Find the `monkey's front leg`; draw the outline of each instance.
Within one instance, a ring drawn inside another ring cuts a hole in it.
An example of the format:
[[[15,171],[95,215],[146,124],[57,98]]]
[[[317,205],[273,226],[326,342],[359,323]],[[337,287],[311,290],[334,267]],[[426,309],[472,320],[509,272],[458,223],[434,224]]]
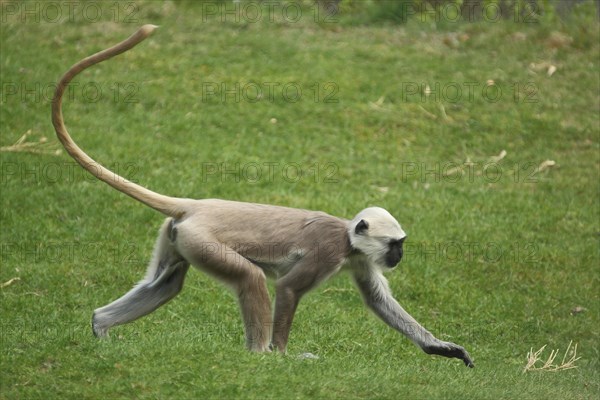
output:
[[[322,256],[319,261],[317,253],[310,251],[305,254],[302,260],[297,263],[289,273],[279,279],[276,284],[276,292],[274,322],[271,346],[281,352],[285,352],[293,319],[299,302],[302,296],[332,275],[339,269],[341,263],[333,257],[328,257]]]
[[[285,283],[278,283],[276,287],[276,295],[274,319],[274,323],[272,335],[272,346],[281,352],[285,352],[293,319],[300,297],[299,293]]]
[[[363,265],[365,268],[355,271],[354,276],[355,281],[368,307],[379,317],[390,326],[407,336],[427,354],[433,354],[453,358],[459,358],[469,367],[475,367],[467,351],[462,347],[456,344],[449,342],[445,342],[438,339],[421,325],[401,307],[399,303],[394,299],[388,286],[387,281],[380,272]]]

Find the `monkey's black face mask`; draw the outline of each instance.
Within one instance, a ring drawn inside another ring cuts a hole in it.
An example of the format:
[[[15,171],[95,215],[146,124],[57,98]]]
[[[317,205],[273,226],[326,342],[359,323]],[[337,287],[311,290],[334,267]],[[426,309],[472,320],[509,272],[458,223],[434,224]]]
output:
[[[388,244],[388,250],[385,256],[384,260],[386,267],[390,268],[394,268],[401,261],[403,254],[403,243],[406,238],[403,238],[398,240],[391,240]]]

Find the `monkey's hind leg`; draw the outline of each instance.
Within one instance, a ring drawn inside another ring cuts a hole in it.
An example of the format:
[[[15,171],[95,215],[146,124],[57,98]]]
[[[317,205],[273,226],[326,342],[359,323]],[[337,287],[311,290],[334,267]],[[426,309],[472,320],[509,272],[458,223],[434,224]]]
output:
[[[170,239],[175,237],[171,235],[172,227],[172,220],[168,219],[161,229],[159,237],[155,246],[153,257],[149,265],[145,278],[126,294],[120,298],[105,306],[95,310],[92,317],[92,329],[95,336],[99,337],[106,336],[109,328],[130,322],[150,313],[173,298],[181,291],[186,274],[189,268],[189,263],[176,252]]]
[[[198,228],[199,224],[195,224],[193,220],[187,220],[178,225],[177,247],[180,253],[195,266],[224,283],[233,290],[238,299],[245,328],[246,345],[249,350],[259,352],[270,351],[269,346],[271,339],[272,320],[271,306],[265,273],[256,265],[231,248],[215,239]]]

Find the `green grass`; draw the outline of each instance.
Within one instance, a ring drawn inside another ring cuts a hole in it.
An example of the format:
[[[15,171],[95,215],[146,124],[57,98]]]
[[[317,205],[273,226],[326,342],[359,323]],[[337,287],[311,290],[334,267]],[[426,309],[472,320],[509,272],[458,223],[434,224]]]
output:
[[[58,24],[47,19],[20,21],[20,14],[7,16],[1,27],[1,146],[9,146],[30,129],[32,142],[46,136],[51,150],[43,154],[1,152],[1,282],[21,278],[0,290],[1,330],[0,398],[360,398],[593,399],[599,397],[599,128],[598,24],[578,10],[570,21],[544,20],[534,24],[492,23],[432,24],[413,19],[404,25],[313,22],[308,16],[299,21],[221,22],[217,16],[203,20],[206,9],[192,2],[121,3],[117,19],[110,1],[99,19],[75,17]],[[160,193],[197,198],[214,197],[316,209],[347,218],[368,205],[381,205],[397,217],[409,235],[406,258],[388,278],[399,302],[437,336],[466,346],[477,364],[472,371],[457,361],[428,356],[367,312],[347,276],[334,278],[303,298],[297,313],[287,355],[246,353],[236,300],[224,287],[195,270],[189,273],[184,290],[175,300],[139,321],[114,329],[108,341],[95,340],[89,328],[91,311],[125,293],[143,275],[162,216],[88,177],[64,154],[50,154],[59,146],[50,123],[50,87],[71,64],[130,35],[140,24],[151,22],[162,27],[138,48],[90,70],[77,78],[79,85],[65,103],[66,124],[80,146],[106,165]],[[296,103],[275,90],[273,98],[253,102],[253,92],[237,101],[202,95],[205,84],[264,86],[264,82],[299,85],[304,91]],[[561,349],[558,362],[570,341],[578,344],[577,370],[522,373],[529,348]],[[425,99],[422,87],[445,90],[476,83],[473,97],[434,93]],[[489,79],[503,92],[495,103],[481,93]],[[476,163],[460,177],[440,175],[468,160]],[[91,81],[100,87],[102,96],[97,102],[82,87]],[[504,149],[507,157],[485,170],[486,162]],[[535,168],[545,160],[555,160],[555,166],[535,174]],[[135,23],[125,20],[127,4],[135,4]],[[318,361],[297,359],[304,351],[319,355]],[[405,92],[414,84],[422,86],[415,95]],[[550,78],[546,73],[548,64],[558,68]],[[297,167],[306,174],[300,179],[293,175]],[[264,175],[254,180],[257,164]],[[586,311],[571,315],[577,305]]]

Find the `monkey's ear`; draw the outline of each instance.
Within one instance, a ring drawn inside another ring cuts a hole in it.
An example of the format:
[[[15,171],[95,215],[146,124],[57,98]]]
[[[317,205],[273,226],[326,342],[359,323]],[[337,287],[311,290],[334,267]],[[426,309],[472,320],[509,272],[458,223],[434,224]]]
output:
[[[356,225],[355,229],[355,233],[358,234],[360,234],[367,230],[369,227],[368,221],[362,220]]]

